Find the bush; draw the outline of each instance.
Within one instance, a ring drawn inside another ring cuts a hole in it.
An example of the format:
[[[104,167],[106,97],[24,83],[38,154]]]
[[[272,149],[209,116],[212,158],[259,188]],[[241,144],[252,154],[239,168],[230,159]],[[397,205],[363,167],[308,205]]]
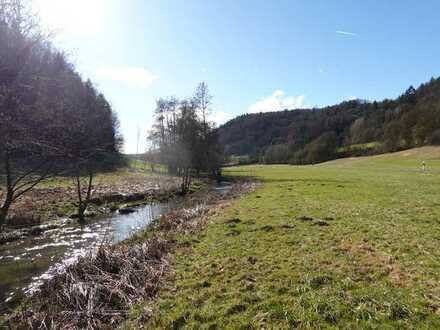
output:
[[[429,142],[434,145],[440,145],[440,129],[436,129],[431,135],[429,139]]]
[[[283,163],[287,163],[289,158],[289,149],[288,145],[284,144],[280,144],[276,145],[273,145],[267,148],[264,157],[264,162],[267,164]]]
[[[334,158],[336,154],[337,142],[337,135],[333,132],[326,132],[316,139],[307,145],[305,149],[306,153],[305,161],[312,164],[325,161],[330,160]]]
[[[301,149],[293,154],[290,158],[289,160],[289,164],[296,165],[301,165],[306,164],[306,151],[303,149]]]

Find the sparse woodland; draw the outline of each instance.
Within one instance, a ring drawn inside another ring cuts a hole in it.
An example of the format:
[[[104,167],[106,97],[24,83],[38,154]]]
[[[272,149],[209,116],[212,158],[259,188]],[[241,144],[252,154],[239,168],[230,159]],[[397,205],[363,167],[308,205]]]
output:
[[[36,16],[31,13],[27,2],[19,0],[0,0],[0,187],[0,227],[5,224],[10,207],[19,198],[34,188],[43,180],[62,173],[70,175],[74,178],[77,189],[79,219],[84,221],[83,215],[89,201],[95,173],[105,165],[104,161],[118,155],[122,140],[118,132],[118,121],[109,103],[90,81],[84,81],[63,52],[52,45],[49,38],[39,26]]]
[[[206,83],[200,83],[193,97],[181,101],[173,97],[158,99],[155,114],[155,122],[149,136],[153,147],[149,153],[150,157],[154,157],[156,162],[167,165],[168,171],[181,177],[181,193],[186,193],[190,186],[192,177],[204,173],[217,178],[220,174],[220,168],[223,162],[223,151],[218,139],[215,123],[210,122],[208,118],[212,97]]]

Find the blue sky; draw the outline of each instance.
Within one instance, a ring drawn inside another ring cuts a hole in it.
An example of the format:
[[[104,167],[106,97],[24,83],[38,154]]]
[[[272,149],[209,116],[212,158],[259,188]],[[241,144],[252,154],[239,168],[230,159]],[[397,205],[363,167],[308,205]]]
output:
[[[410,84],[417,85],[440,75],[440,45],[437,36],[440,32],[440,1],[370,0],[361,1],[335,0],[305,1],[215,0],[34,0],[41,11],[43,24],[57,30],[57,43],[71,54],[71,59],[85,78],[91,78],[111,102],[121,121],[121,129],[126,141],[125,152],[135,152],[137,148],[137,126],[141,128],[140,151],[145,148],[146,131],[151,124],[156,99],[162,96],[189,97],[199,82],[206,80],[214,97],[212,118],[221,122],[244,113],[289,108],[330,105],[352,98],[375,100],[399,96]]]

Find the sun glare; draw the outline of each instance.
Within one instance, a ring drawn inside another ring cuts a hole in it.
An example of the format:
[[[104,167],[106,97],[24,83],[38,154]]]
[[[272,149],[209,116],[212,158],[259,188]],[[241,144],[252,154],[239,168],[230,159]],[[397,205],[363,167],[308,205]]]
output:
[[[40,14],[43,24],[49,28],[61,33],[65,33],[71,35],[90,35],[99,32],[102,28],[105,21],[106,13],[106,1],[104,0],[35,0],[36,5],[36,9]]]

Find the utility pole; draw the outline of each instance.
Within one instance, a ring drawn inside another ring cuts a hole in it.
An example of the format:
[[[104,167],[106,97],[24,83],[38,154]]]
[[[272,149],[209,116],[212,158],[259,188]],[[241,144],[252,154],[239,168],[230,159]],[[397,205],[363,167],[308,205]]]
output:
[[[137,142],[136,151],[136,155],[139,155],[139,150],[140,134],[140,127],[138,123],[137,128]]]

